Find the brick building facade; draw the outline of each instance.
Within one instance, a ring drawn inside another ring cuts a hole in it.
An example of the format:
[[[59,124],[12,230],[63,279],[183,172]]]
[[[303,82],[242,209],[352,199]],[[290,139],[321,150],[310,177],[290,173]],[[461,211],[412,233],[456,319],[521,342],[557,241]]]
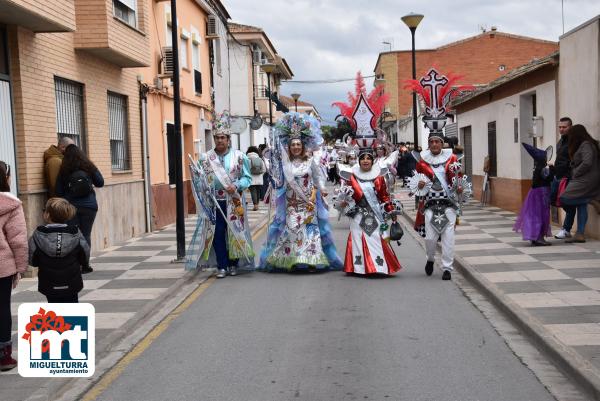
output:
[[[61,136],[71,136],[96,164],[105,178],[105,187],[96,189],[99,209],[92,235],[92,248],[98,250],[140,234],[146,231],[142,142],[139,85],[134,68],[149,65],[148,40],[149,21],[146,1],[114,0],[90,0],[12,1],[0,0],[0,39],[4,52],[0,52],[4,67],[0,74],[0,101],[3,105],[2,141],[0,158],[9,159],[15,156],[16,164],[12,187],[24,204],[29,231],[41,222],[43,206],[47,197],[43,168],[43,152]]]
[[[417,78],[425,74],[433,66],[443,73],[452,72],[465,76],[461,84],[470,84],[478,86],[485,85],[519,66],[527,63],[536,58],[541,58],[557,50],[559,43],[500,32],[495,29],[433,49],[416,50],[416,64]],[[406,79],[412,79],[412,54],[411,50],[380,53],[374,69],[377,78],[382,79],[386,92],[390,94],[390,100],[387,106],[387,111],[392,114],[385,121],[397,121],[410,114],[412,107],[412,95],[410,91],[404,88]]]

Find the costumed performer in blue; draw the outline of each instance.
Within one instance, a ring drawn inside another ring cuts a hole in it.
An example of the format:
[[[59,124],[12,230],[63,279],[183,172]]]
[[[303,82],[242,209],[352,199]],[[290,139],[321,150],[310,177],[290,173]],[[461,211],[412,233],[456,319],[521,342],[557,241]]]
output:
[[[198,212],[197,226],[186,256],[186,269],[194,269],[200,266],[217,268],[217,278],[223,278],[227,275],[236,276],[239,270],[246,271],[254,270],[254,252],[247,217],[247,207],[243,191],[251,185],[250,162],[243,152],[231,148],[230,115],[225,111],[215,120],[213,137],[215,144],[215,148],[200,156],[198,163],[190,166],[192,176],[193,190]]]
[[[328,207],[325,200],[327,193],[325,186],[325,178],[320,167],[320,157],[317,151],[315,156],[309,154],[319,149],[323,141],[319,121],[306,114],[291,112],[284,115],[275,126],[272,150],[268,156],[275,203],[275,217],[269,228],[267,242],[260,256],[260,269],[267,271],[294,271],[341,270],[342,263],[336,251],[329,222]]]

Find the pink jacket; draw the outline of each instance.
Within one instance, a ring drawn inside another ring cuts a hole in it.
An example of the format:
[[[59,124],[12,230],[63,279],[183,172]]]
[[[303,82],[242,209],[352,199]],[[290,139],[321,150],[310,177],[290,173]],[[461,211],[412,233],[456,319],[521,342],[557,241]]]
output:
[[[28,263],[28,251],[27,232],[24,214],[21,201],[9,192],[0,192],[0,278],[13,275],[17,272],[25,273]]]

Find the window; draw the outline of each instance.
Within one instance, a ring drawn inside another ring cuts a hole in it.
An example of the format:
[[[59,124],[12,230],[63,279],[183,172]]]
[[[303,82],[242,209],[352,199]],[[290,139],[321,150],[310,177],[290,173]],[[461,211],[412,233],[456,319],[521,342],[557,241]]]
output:
[[[220,39],[216,39],[215,41],[214,39],[215,47],[215,55],[217,71],[217,72],[220,76],[222,72],[221,59],[221,46]]]
[[[8,53],[6,43],[6,32],[4,28],[0,26],[0,74],[9,75],[8,60]]]
[[[196,70],[194,70],[194,86],[195,92],[197,95],[201,95],[202,93],[202,75],[200,71]]]
[[[472,175],[472,130],[471,126],[467,126],[460,129],[462,136],[462,141],[464,148],[464,153],[465,157],[463,159],[464,171],[470,178]]]
[[[136,4],[137,0],[113,0],[114,16],[131,26],[136,27],[137,25],[137,21],[136,14],[137,6]]]
[[[188,43],[188,39],[181,36],[180,41],[180,46],[179,50],[180,56],[180,60],[181,68],[184,68],[188,69],[189,68],[188,63],[187,51]]]
[[[192,44],[192,62],[194,73],[194,90],[196,94],[202,94],[202,75],[200,71],[200,55],[198,43],[193,41]]]
[[[513,126],[514,130],[514,143],[518,143],[519,141],[518,121],[518,118],[514,118]]]
[[[490,166],[489,177],[497,177],[497,165],[496,142],[496,122],[494,121],[488,123],[488,153],[490,162]]]
[[[56,111],[57,131],[58,138],[67,137],[72,139],[78,147],[85,151],[85,132],[83,102],[83,85],[79,83],[56,77],[55,82]]]
[[[127,97],[116,93],[108,92],[108,105],[109,131],[111,158],[112,170],[130,170],[128,138],[128,122]]]
[[[168,181],[170,185],[176,185],[176,162],[175,149],[176,143],[174,124],[167,124],[167,147],[168,169]]]

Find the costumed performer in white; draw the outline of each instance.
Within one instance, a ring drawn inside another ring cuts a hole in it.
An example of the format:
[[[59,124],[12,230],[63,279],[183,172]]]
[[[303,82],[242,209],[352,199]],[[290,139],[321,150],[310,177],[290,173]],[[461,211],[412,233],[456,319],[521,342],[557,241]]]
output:
[[[323,140],[318,120],[306,114],[290,112],[280,119],[275,127],[276,143],[269,155],[276,210],[275,217],[269,228],[267,242],[261,253],[260,269],[268,271],[297,271],[338,270],[342,268],[342,263],[337,253],[333,240],[325,198],[327,194],[324,175],[320,165],[321,155],[316,151],[313,156],[309,156],[311,149],[318,149]]]
[[[437,242],[441,236],[443,280],[450,280],[453,269],[455,240],[455,227],[462,205],[471,195],[471,184],[463,174],[462,166],[458,157],[451,149],[443,149],[445,139],[443,129],[447,121],[446,106],[452,97],[473,87],[468,86],[451,87],[460,77],[456,75],[441,76],[435,69],[431,69],[427,75],[418,81],[410,81],[408,86],[420,94],[427,105],[423,120],[429,131],[428,144],[429,148],[420,153],[413,151],[413,157],[417,160],[416,173],[408,182],[412,192],[419,196],[417,215],[415,221],[415,229],[425,237],[427,260],[424,270],[428,276],[433,274]]]
[[[382,86],[375,88],[368,97],[360,72],[357,77],[356,94],[349,96],[351,104],[334,103],[348,120],[354,131],[354,141],[360,147],[357,164],[351,167],[342,167],[339,173],[347,185],[342,186],[335,197],[334,206],[344,215],[350,218],[350,232],[348,237],[344,265],[344,272],[351,274],[369,275],[376,274],[392,275],[402,268],[388,240],[397,238],[391,238],[389,220],[399,227],[396,221],[400,208],[391,200],[385,178],[387,170],[374,162],[373,147],[376,140],[375,130],[377,118],[383,109],[387,96],[383,94]],[[366,99],[372,99],[370,104]]]

